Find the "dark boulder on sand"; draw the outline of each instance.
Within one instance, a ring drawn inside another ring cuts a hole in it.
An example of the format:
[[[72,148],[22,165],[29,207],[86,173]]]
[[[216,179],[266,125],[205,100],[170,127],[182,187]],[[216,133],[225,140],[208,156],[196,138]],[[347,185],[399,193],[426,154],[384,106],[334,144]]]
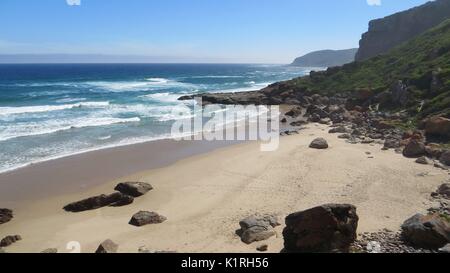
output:
[[[123,183],[119,183],[115,188],[115,190],[120,192],[123,194],[128,195],[134,197],[139,197],[145,194],[154,188],[150,185],[151,184],[140,182],[125,182]]]
[[[444,246],[450,242],[450,225],[448,221],[443,218],[438,214],[428,215],[424,215],[418,214],[405,221],[401,227],[402,229],[402,234],[405,241],[414,246],[430,249],[438,249]]]
[[[359,218],[356,212],[356,207],[348,204],[327,204],[304,211],[292,214],[286,217],[286,226],[283,232],[285,252],[292,252],[347,252],[350,246],[357,238],[357,229]]]
[[[406,157],[411,158],[423,156],[426,152],[425,146],[424,143],[414,139],[411,139],[406,146],[403,151],[403,155]]]
[[[327,142],[324,138],[316,138],[316,139],[312,141],[309,147],[315,149],[327,149],[329,146]]]
[[[79,212],[97,209],[102,207],[109,206],[124,206],[133,203],[134,198],[128,195],[118,192],[108,195],[104,195],[104,194],[85,199],[80,201],[74,202],[64,207],[64,210],[71,212]]]
[[[7,247],[18,241],[22,240],[21,236],[19,235],[15,235],[13,236],[7,236],[0,241],[0,247]]]
[[[116,253],[117,253],[118,249],[119,246],[111,240],[107,239],[109,240],[106,240],[102,243],[100,244],[95,253],[101,254]]]
[[[8,222],[12,220],[13,216],[13,211],[9,209],[3,208],[4,209],[0,209],[0,224],[3,224]]]
[[[450,150],[443,152],[439,159],[441,163],[446,165],[449,166],[450,166]]]
[[[131,220],[129,222],[130,225],[136,226],[138,227],[150,224],[159,224],[164,222],[168,219],[167,218],[154,212],[142,211],[140,211],[132,216]]]

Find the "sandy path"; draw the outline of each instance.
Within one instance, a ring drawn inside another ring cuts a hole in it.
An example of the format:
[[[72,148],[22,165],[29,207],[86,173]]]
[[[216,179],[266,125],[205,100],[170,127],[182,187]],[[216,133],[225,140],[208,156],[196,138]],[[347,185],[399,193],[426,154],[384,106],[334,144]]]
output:
[[[54,246],[64,253],[68,241],[80,241],[83,252],[93,252],[100,242],[108,238],[118,243],[122,252],[136,252],[141,245],[151,250],[174,250],[180,252],[254,252],[258,243],[247,245],[241,242],[235,234],[239,220],[254,213],[277,213],[283,218],[289,213],[326,203],[351,203],[357,206],[360,219],[358,232],[375,231],[385,228],[396,230],[406,218],[431,206],[430,193],[449,177],[447,172],[428,166],[419,165],[391,151],[382,151],[379,145],[348,144],[327,132],[327,127],[322,125],[310,125],[298,135],[282,137],[279,151],[266,153],[260,152],[258,143],[248,143],[220,149],[210,153],[189,158],[167,167],[149,171],[111,182],[83,193],[56,197],[53,199],[34,203],[33,206],[16,211],[16,218],[11,222],[0,227],[0,236],[19,233],[23,237],[22,241],[6,249],[11,252],[37,252]],[[119,208],[108,208],[77,214],[65,213],[61,208],[67,203],[97,194],[111,192],[117,182],[123,180],[139,180],[150,183],[156,188],[130,206]],[[162,224],[137,228],[127,224],[131,215],[140,210],[152,210],[167,216],[168,221]],[[307,148],[312,139],[319,136],[326,137],[331,147],[327,150],[315,150]],[[279,252],[282,248],[281,226],[277,228],[279,235],[268,240],[270,252]],[[365,153],[370,152],[374,159]]]

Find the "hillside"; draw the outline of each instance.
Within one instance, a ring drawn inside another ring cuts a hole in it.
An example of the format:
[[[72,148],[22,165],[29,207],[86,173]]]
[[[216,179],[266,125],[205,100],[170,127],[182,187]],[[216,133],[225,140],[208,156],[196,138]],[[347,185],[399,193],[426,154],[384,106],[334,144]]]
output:
[[[450,0],[437,0],[425,4],[402,12],[397,13],[381,19],[374,20],[369,23],[369,30],[362,37],[360,44],[360,48],[356,56],[356,61],[362,61],[386,52],[395,47],[411,39],[450,18]]]
[[[382,107],[400,107],[408,109],[411,113],[423,116],[440,113],[450,115],[450,19],[438,26],[400,46],[395,48],[385,55],[381,55],[362,62],[356,62],[339,67],[331,68],[322,72],[312,72],[311,75],[272,85],[267,89],[291,89],[303,93],[318,93],[330,95],[338,93],[353,94],[362,90],[366,92],[370,103],[380,103]],[[392,90],[401,80],[408,100],[399,102],[392,98]]]
[[[328,67],[339,66],[355,61],[355,55],[358,49],[354,48],[355,49],[337,50],[324,50],[312,52],[305,55],[296,59],[291,65],[293,66],[306,67]]]

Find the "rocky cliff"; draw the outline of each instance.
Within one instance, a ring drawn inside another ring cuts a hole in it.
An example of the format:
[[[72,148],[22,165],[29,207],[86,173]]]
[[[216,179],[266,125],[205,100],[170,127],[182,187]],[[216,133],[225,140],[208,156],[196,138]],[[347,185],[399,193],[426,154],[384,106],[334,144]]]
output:
[[[429,29],[438,25],[450,17],[450,0],[436,0],[414,8],[380,19],[374,20],[369,23],[369,31],[363,34],[360,43],[360,48],[356,55],[356,61],[360,61],[365,60],[380,54],[385,53],[394,47],[399,45],[413,38]]]
[[[324,50],[312,52],[305,55],[296,59],[291,65],[293,66],[306,67],[330,67],[339,66],[355,61],[355,55],[358,49],[354,48],[355,49],[337,50]]]

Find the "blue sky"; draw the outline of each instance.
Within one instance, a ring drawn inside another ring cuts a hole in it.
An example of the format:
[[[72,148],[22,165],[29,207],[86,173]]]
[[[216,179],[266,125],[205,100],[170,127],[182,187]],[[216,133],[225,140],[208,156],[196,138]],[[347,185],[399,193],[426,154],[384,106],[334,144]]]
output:
[[[80,6],[70,6],[63,0],[0,0],[0,54],[51,54],[55,53],[76,54],[141,55],[157,57],[161,61],[283,63],[289,63],[294,58],[310,51],[322,49],[340,49],[357,47],[361,34],[367,30],[369,20],[381,17],[428,2],[424,0],[81,0]],[[368,1],[376,3],[381,1],[381,5],[369,5]]]

